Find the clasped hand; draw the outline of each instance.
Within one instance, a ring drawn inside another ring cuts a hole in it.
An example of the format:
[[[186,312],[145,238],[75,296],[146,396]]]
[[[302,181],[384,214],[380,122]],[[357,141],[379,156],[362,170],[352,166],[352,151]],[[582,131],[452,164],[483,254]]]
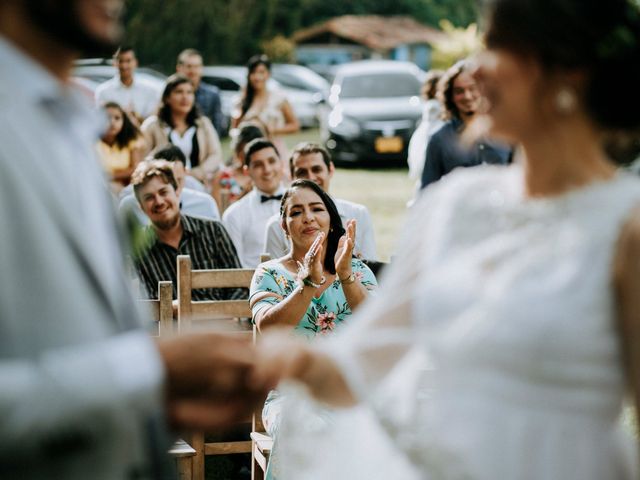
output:
[[[301,280],[308,278],[315,284],[319,284],[323,283],[323,278],[324,266],[322,262],[324,244],[326,236],[324,232],[320,232],[317,236],[307,252],[302,262],[298,262],[298,279]],[[334,258],[334,263],[337,275],[339,279],[347,279],[352,273],[352,259],[355,242],[356,226],[356,221],[352,219],[347,222],[345,234],[339,240],[336,252]]]
[[[213,430],[231,425],[250,414],[265,399],[267,392],[275,386],[264,382],[258,386],[250,381],[256,366],[256,354],[250,340],[233,335],[227,335],[211,333],[200,333],[181,336],[158,342],[158,346],[166,371],[166,393],[167,411],[170,424],[177,429]]]

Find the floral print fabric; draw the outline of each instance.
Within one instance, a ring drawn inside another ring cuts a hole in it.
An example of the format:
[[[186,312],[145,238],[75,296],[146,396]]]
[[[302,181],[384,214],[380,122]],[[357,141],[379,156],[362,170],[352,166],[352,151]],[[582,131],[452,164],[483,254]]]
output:
[[[340,281],[336,278],[330,286],[317,298],[313,298],[305,314],[295,328],[296,333],[311,339],[318,335],[330,334],[352,313],[345,296]],[[270,305],[276,305],[291,294],[297,287],[295,275],[280,264],[279,260],[273,260],[259,265],[252,280],[250,291],[250,299],[258,293],[269,292],[275,294],[257,302],[252,308],[253,317],[262,309]],[[353,258],[352,263],[352,269],[355,276],[367,290],[372,291],[377,287],[377,282],[373,273],[361,260]]]

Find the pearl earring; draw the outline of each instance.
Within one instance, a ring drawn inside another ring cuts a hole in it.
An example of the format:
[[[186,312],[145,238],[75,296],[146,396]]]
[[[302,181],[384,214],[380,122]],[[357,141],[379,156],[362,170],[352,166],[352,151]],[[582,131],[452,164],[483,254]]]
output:
[[[564,115],[567,115],[574,112],[576,108],[577,102],[577,97],[575,91],[569,87],[564,86],[558,91],[555,96],[554,102],[557,113]]]

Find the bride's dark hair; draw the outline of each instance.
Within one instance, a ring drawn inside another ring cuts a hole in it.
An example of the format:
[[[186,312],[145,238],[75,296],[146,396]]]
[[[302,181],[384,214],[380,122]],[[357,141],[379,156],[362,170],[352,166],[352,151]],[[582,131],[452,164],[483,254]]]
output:
[[[635,132],[640,128],[640,44],[640,9],[629,0],[489,0],[487,4],[486,44],[490,48],[502,48],[535,58],[547,71],[576,71],[586,73],[586,86],[583,98],[584,104],[593,121],[605,130]]]

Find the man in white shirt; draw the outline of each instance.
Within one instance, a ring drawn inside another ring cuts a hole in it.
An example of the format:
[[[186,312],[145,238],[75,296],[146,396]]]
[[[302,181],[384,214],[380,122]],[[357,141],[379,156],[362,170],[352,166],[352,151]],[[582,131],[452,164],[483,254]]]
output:
[[[140,125],[145,118],[156,112],[162,93],[153,86],[141,79],[136,77],[135,73],[138,63],[133,47],[123,46],[117,50],[114,56],[114,64],[118,70],[118,74],[109,80],[99,85],[96,90],[95,95],[97,105],[101,106],[110,101],[117,103],[135,119]]]
[[[261,138],[251,141],[245,148],[245,164],[244,169],[253,181],[254,187],[252,191],[231,205],[223,214],[223,222],[234,244],[243,267],[248,268],[254,268],[259,264],[260,256],[263,252],[265,229],[268,220],[279,211],[280,203],[284,190],[281,183],[282,177],[282,162],[275,146],[268,140]]]
[[[122,0],[54,0],[46,1],[0,1],[0,143],[0,332],[0,477],[25,480],[49,478],[108,480],[169,478],[162,457],[169,443],[163,432],[170,421],[176,428],[213,429],[251,411],[262,392],[253,391],[248,382],[253,360],[249,343],[215,334],[188,335],[157,342],[142,327],[142,320],[126,279],[117,223],[99,164],[92,149],[98,134],[96,113],[86,105],[84,95],[75,91],[68,80],[79,51],[100,54],[119,39]]]
[[[328,152],[320,145],[308,142],[300,144],[294,149],[290,158],[291,179],[308,179],[319,185],[325,192],[329,192],[330,182],[335,172],[335,168]],[[344,224],[351,219],[356,219],[356,236],[354,252],[357,256],[367,260],[376,260],[377,258],[373,226],[368,209],[363,205],[345,200],[332,197]],[[289,253],[290,245],[281,226],[281,219],[279,213],[269,219],[266,227],[263,251],[273,258],[279,258]]]

